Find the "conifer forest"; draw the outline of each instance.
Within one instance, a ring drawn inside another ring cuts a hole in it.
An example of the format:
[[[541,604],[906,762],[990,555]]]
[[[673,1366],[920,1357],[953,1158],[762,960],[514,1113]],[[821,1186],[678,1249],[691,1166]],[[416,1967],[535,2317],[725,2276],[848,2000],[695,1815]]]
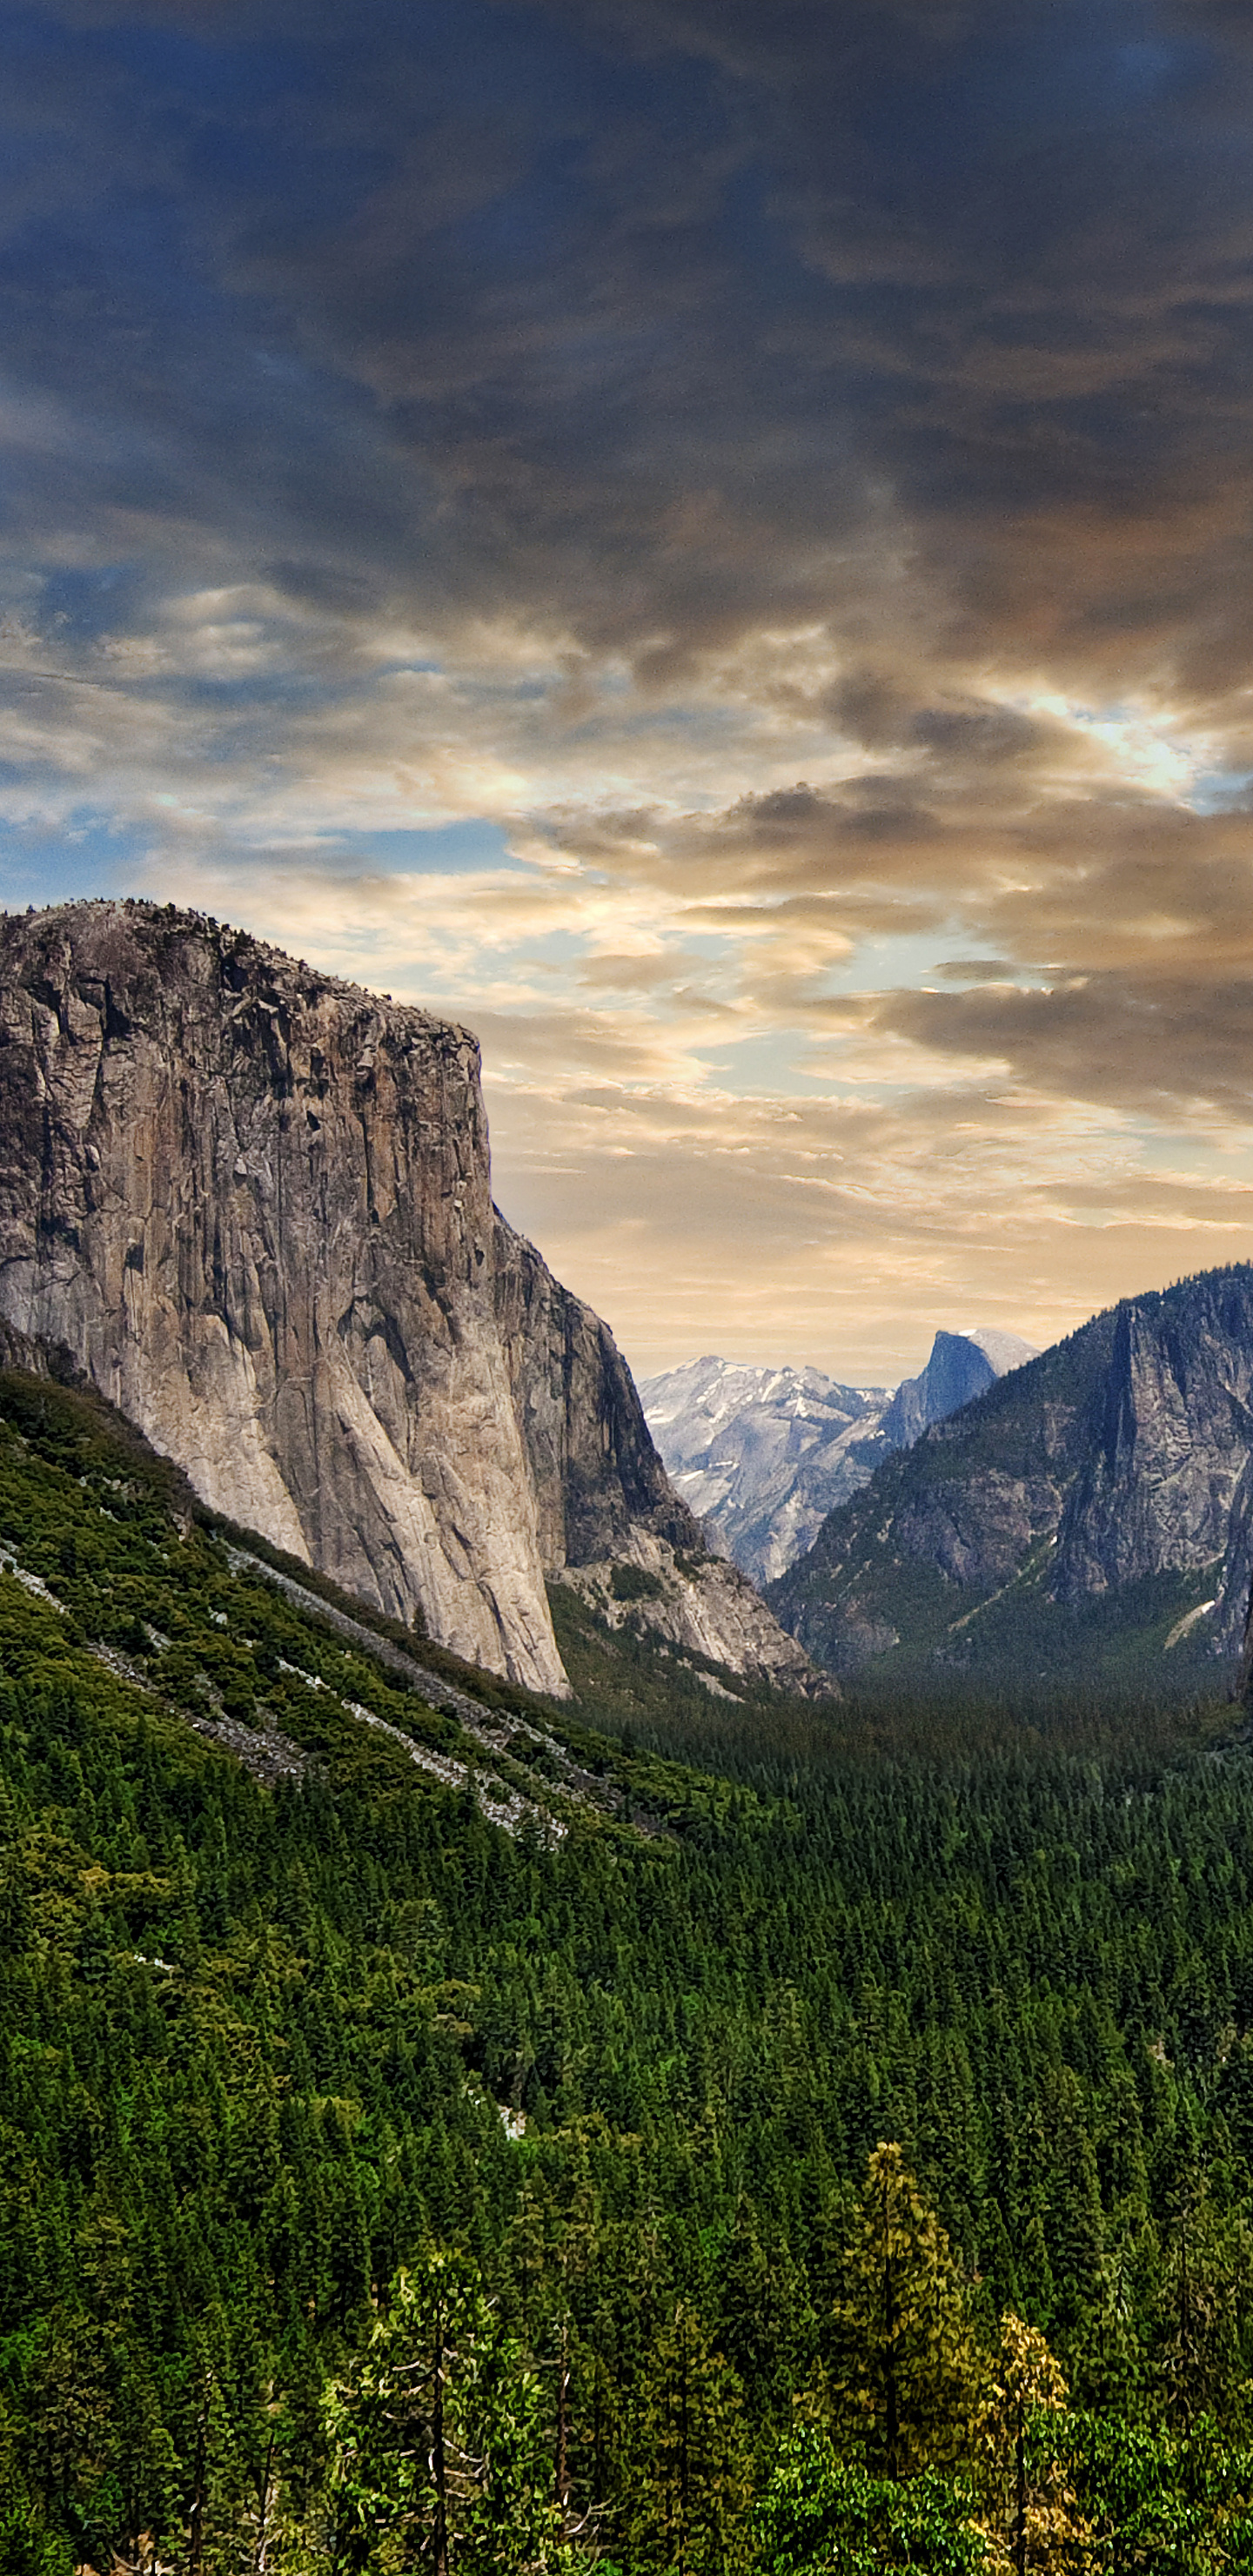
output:
[[[0,1383],[0,2568],[5,2576],[156,2576],[529,2576],[863,2576],[864,2570],[1210,2572],[1253,2568],[1253,1762],[1233,1707],[800,1706],[763,1694],[739,1712],[559,1599],[576,1701],[561,1708],[464,1670],[191,1504],[182,1482],[93,1398],[11,1374]]]

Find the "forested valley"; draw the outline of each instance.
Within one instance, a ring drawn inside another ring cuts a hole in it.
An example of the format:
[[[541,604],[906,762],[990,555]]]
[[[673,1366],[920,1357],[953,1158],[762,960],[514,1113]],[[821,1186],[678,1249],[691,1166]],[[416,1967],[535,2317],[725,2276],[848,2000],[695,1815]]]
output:
[[[9,2576],[134,2569],[212,2576],[621,2570],[621,2576],[860,2576],[871,2569],[1197,2571],[1253,2568],[1253,1767],[1240,1710],[923,1709],[726,1701],[560,1603],[574,1711],[474,1680],[423,1644],[431,1697],[403,1675],[388,1621],[369,1639],[210,1517],[101,1405],[13,1375],[0,1382],[0,2571]]]

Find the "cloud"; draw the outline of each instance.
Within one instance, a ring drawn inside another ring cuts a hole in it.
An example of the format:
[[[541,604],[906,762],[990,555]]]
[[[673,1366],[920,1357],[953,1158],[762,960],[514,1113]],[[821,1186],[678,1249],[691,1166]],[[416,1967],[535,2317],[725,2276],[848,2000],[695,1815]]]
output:
[[[900,1367],[985,1283],[999,1320],[1041,1337],[1117,1283],[1247,1242],[1253,608],[1251,53],[1245,13],[1214,0],[777,0],[370,0],[350,15],[308,0],[40,0],[13,25],[0,118],[0,423],[9,497],[0,553],[0,855],[11,900],[82,878],[186,893],[483,1029],[502,1174],[524,1218],[654,1354],[723,1316],[743,1347],[787,1318],[787,1355]],[[473,818],[492,834],[472,868],[413,836]]]
[[[1037,1093],[1065,1100],[1094,1101],[1144,1117],[1170,1120],[1181,1115],[1245,1126],[1253,1115],[1253,972],[1246,981],[1187,981],[1167,973],[1152,981],[1098,974],[1039,991],[986,983],[967,993],[918,992],[896,995],[880,1007],[879,1025],[930,1050],[984,1060]]]
[[[667,1086],[655,1056],[585,1090],[566,1081],[581,1044],[576,1030],[506,1020],[482,1014],[499,1184],[507,1212],[539,1239],[561,1273],[608,1317],[639,1367],[664,1366],[707,1346],[767,1362],[806,1354],[838,1375],[884,1383],[925,1358],[933,1329],[997,1321],[1047,1342],[1108,1299],[1154,1279],[1240,1256],[1248,1239],[1253,1187],[1247,1173],[1197,1172],[1182,1155],[1147,1166],[1137,1137],[1108,1119],[1022,1107],[965,1086],[893,1099],[702,1096]]]

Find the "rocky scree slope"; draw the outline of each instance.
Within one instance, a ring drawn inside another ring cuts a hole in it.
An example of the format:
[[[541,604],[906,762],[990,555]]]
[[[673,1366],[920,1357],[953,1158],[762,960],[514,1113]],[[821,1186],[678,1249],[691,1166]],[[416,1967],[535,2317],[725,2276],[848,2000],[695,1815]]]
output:
[[[10,1358],[58,1351],[185,1471],[204,1502],[472,1662],[540,1691],[565,1691],[544,1578],[585,1556],[643,1556],[687,1595],[701,1580],[675,1572],[674,1555],[702,1547],[695,1525],[666,1485],[628,1376],[603,1325],[560,1287],[493,1207],[477,1043],[466,1030],[325,976],[242,934],[170,907],[105,902],[0,917],[0,1314]],[[749,1656],[806,1679],[806,1662],[745,1585],[718,1660]]]
[[[552,1847],[576,1821],[647,1836],[682,1830],[707,1806],[703,1791],[668,1762],[630,1753],[525,1689],[462,1664],[254,1537],[219,1522],[128,1424],[91,1391],[0,1368],[0,1659],[8,1684],[48,1686],[75,1712],[107,1706],[161,1731],[170,1721],[192,1730],[269,1788],[317,1774],[333,1790],[364,1779],[403,1795],[450,1792],[472,1799],[487,1822],[511,1837],[524,1831]]]
[[[863,1486],[886,1456],[1033,1355],[1032,1347],[1013,1334],[994,1332],[959,1335],[937,1332],[927,1368],[895,1390],[846,1386],[813,1369],[756,1369],[709,1356],[641,1382],[640,1393],[651,1434],[685,1501],[704,1523],[711,1537],[755,1583],[776,1579],[812,1544],[826,1515]]]
[[[768,1599],[791,1631],[836,1671],[953,1667],[1009,1674],[1065,1657],[1070,1639],[1087,1658],[1130,1646],[1230,1659],[1239,1652],[1247,1612],[1253,1534],[1253,1270],[1241,1264],[1124,1302],[1000,1381],[880,1468],[865,1489],[829,1517],[809,1554],[770,1587]]]

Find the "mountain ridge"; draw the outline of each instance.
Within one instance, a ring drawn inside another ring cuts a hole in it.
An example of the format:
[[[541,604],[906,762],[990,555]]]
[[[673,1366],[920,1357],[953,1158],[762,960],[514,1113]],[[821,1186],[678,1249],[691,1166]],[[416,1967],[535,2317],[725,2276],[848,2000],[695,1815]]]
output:
[[[1036,1653],[1046,1637],[1063,1659],[1101,1626],[1112,1640],[1120,1622],[1160,1655],[1172,1630],[1182,1672],[1199,1657],[1231,1663],[1239,1651],[1248,1607],[1253,1436],[1253,1266],[1239,1263],[1121,1301],[939,1423],[878,1471],[869,1486],[830,1516],[809,1554],[768,1589],[783,1622],[834,1670],[1012,1669],[1015,1651]]]
[[[1030,1345],[1014,1334],[994,1330],[956,1335],[940,1330],[924,1370],[894,1389],[845,1385],[814,1369],[765,1368],[728,1362],[711,1355],[641,1382],[640,1392],[651,1431],[675,1484],[717,1544],[757,1583],[777,1578],[812,1544],[827,1513],[855,1493],[892,1449],[910,1444],[925,1427],[1034,1354]]]

